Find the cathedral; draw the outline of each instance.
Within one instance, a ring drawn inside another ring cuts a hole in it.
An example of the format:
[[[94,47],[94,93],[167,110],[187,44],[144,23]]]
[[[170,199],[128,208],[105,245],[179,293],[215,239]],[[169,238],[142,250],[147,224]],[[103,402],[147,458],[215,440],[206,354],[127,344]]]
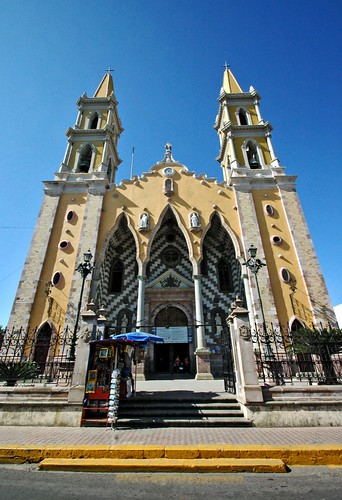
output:
[[[240,318],[246,328],[269,325],[288,327],[290,331],[302,326],[335,323],[334,314],[296,190],[296,176],[286,174],[286,168],[280,164],[272,144],[271,125],[262,115],[259,93],[252,87],[243,92],[231,69],[225,68],[219,95],[215,127],[220,145],[216,179],[189,169],[175,158],[176,154],[169,142],[156,153],[156,162],[148,171],[117,183],[116,177],[121,161],[118,150],[120,136],[123,131],[111,74],[107,72],[91,98],[85,92],[77,102],[78,111],[75,124],[66,131],[67,145],[63,160],[52,180],[44,182],[44,198],[9,320],[9,327],[15,330],[21,328],[48,339],[63,334],[67,327],[74,332],[68,359],[74,361],[73,385],[80,388],[75,400],[82,401],[89,353],[89,342],[125,332],[144,331],[163,337],[164,343],[151,345],[139,365],[139,377],[160,376],[173,372],[176,359],[186,360],[188,373],[197,380],[221,377],[225,370],[222,335],[227,330],[227,317],[233,322]],[[253,354],[235,346],[232,338],[237,383],[247,385],[246,359]],[[49,348],[44,356],[59,356]],[[250,398],[258,382],[253,379]]]

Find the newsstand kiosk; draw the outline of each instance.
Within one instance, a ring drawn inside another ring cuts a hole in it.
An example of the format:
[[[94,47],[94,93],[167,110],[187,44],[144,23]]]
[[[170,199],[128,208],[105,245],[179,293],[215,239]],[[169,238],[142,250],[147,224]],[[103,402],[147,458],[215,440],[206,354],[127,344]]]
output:
[[[126,389],[127,385],[126,380],[121,378],[121,370],[126,365],[131,367],[132,356],[134,349],[133,343],[120,342],[110,339],[106,340],[96,340],[90,342],[90,352],[89,361],[86,379],[85,394],[81,422],[81,426],[102,426],[116,424],[119,399],[126,398]]]

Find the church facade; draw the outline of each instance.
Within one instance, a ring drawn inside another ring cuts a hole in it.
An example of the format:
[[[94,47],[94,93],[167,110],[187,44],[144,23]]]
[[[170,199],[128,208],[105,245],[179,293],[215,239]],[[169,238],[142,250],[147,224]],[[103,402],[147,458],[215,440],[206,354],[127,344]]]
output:
[[[75,125],[67,130],[67,145],[64,158],[52,181],[44,181],[44,199],[11,313],[9,327],[41,331],[48,335],[58,335],[68,326],[73,329],[76,320],[74,385],[84,388],[90,339],[107,338],[111,335],[136,330],[148,331],[163,336],[164,344],[151,346],[139,369],[140,377],[173,372],[176,358],[187,360],[190,372],[197,380],[222,376],[224,368],[222,357],[222,333],[226,327],[226,319],[237,304],[243,310],[249,326],[266,324],[296,326],[335,323],[334,314],[296,191],[296,178],[287,174],[273,150],[270,123],[263,119],[259,105],[260,95],[252,87],[244,93],[230,70],[226,68],[218,100],[219,107],[215,125],[220,145],[218,160],[223,174],[223,181],[190,171],[174,158],[171,144],[166,144],[162,158],[144,174],[116,183],[116,175],[121,161],[118,152],[118,142],[123,129],[120,119],[111,74],[105,75],[93,97],[83,94],[77,102],[78,112]],[[265,263],[257,276],[246,266],[251,248],[257,248],[259,263]],[[78,268],[89,248],[93,267],[84,280]]]

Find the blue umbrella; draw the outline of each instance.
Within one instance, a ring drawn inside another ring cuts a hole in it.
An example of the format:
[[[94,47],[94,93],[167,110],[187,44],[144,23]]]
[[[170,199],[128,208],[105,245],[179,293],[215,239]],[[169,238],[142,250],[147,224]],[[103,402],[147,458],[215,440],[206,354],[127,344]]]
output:
[[[163,337],[158,336],[153,334],[137,331],[139,332],[132,332],[115,335],[110,336],[111,339],[116,340],[125,340],[133,342],[142,343],[142,344],[150,342],[153,343],[163,343],[164,341]]]

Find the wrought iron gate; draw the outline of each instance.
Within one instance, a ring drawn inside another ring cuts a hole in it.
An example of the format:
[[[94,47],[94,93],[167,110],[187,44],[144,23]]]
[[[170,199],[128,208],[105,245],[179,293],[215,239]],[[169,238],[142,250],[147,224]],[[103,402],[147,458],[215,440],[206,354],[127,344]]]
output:
[[[222,329],[221,334],[221,343],[223,363],[223,371],[224,385],[225,391],[235,395],[236,392],[236,383],[234,363],[232,350],[232,346],[230,333],[229,329]]]

